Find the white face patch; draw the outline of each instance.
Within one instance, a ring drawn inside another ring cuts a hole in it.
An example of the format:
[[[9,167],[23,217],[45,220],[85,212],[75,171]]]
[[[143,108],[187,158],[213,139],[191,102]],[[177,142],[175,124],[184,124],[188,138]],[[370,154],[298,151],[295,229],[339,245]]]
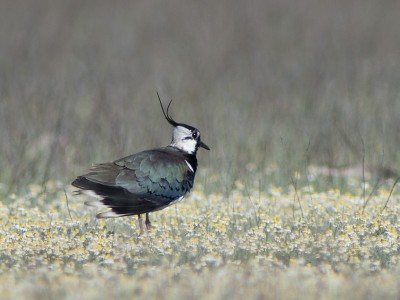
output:
[[[197,141],[198,140],[193,139],[192,135],[192,131],[185,127],[181,126],[175,126],[173,130],[173,139],[170,145],[179,149],[187,153],[192,154],[196,151]]]

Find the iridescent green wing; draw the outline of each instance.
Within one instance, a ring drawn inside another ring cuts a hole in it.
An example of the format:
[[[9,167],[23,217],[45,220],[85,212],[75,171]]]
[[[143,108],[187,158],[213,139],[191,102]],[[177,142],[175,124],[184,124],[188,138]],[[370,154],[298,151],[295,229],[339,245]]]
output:
[[[114,164],[123,168],[116,178],[115,184],[126,189],[131,193],[136,194],[147,194],[162,198],[166,198],[170,200],[175,200],[189,192],[193,185],[194,177],[194,172],[193,168],[179,151],[167,148],[144,151],[124,158],[114,162]]]

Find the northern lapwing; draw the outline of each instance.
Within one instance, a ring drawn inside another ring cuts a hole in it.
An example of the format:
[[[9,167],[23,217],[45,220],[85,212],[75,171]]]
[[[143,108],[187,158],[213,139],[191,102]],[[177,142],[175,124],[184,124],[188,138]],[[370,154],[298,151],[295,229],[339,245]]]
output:
[[[107,218],[137,215],[141,234],[143,233],[143,223],[141,215],[146,214],[145,224],[148,231],[151,227],[149,212],[160,210],[183,199],[192,189],[197,168],[197,161],[196,154],[199,147],[210,150],[208,146],[201,141],[199,130],[189,125],[178,123],[171,118],[169,114],[170,101],[165,111],[158,93],[157,94],[163,114],[166,119],[173,127],[172,142],[166,147],[143,151],[112,162],[97,164],[91,167],[86,174],[79,176],[72,182],[73,186],[79,188],[76,194],[85,194],[96,199],[84,203],[89,206],[106,207],[112,209],[98,214],[96,218]]]

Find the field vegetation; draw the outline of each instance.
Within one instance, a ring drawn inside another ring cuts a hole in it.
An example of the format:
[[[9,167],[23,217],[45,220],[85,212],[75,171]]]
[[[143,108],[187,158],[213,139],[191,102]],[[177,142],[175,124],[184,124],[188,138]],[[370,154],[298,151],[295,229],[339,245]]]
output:
[[[323,2],[314,0],[294,1],[122,1],[17,1],[5,0],[0,2],[0,292],[2,299],[90,299],[131,298],[188,299],[398,299],[400,295],[400,192],[398,188],[400,159],[400,70],[400,33],[399,2],[362,0]],[[92,164],[112,160],[146,149],[168,145],[172,134],[159,108],[156,90],[165,102],[172,98],[171,112],[175,120],[197,126],[211,151],[198,151],[199,168],[194,189],[183,202],[151,215],[155,228],[140,237],[136,218],[95,220],[96,209],[83,206],[85,198],[72,195],[71,180]]]

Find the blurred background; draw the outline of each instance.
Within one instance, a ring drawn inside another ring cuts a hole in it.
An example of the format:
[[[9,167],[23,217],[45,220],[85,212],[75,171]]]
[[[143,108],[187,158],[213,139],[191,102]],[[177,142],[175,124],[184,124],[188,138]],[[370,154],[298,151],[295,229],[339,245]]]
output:
[[[51,179],[60,180],[67,185],[90,164],[113,160],[145,149],[167,145],[171,138],[171,129],[162,116],[156,94],[158,90],[165,104],[172,98],[171,114],[178,121],[198,127],[211,152],[200,150],[198,156],[200,167],[199,180],[205,182],[215,174],[227,189],[237,178],[244,182],[289,183],[292,172],[305,170],[308,165],[336,167],[362,163],[398,168],[400,160],[400,32],[400,1],[347,0],[329,1],[306,0],[300,1],[273,0],[267,1],[72,1],[51,0],[26,1],[4,0],[0,2],[0,178],[3,193],[17,192],[29,183],[42,183]]]

